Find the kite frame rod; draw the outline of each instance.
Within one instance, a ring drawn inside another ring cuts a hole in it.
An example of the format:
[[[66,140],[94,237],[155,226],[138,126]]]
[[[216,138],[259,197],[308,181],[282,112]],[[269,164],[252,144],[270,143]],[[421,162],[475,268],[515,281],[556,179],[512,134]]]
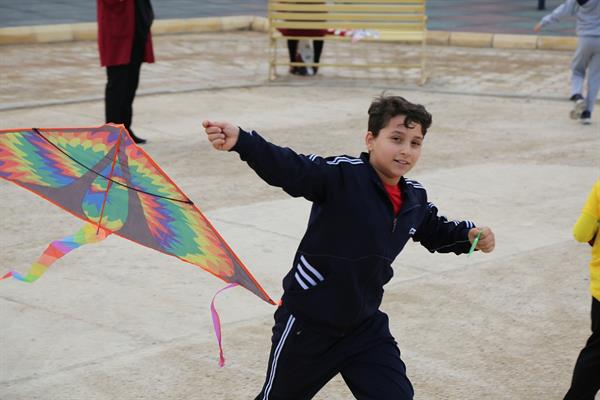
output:
[[[119,153],[121,140],[123,133],[123,129],[120,129],[118,138],[115,147],[115,151],[112,162],[111,169],[108,179],[107,186],[105,193],[98,222],[96,235],[98,235],[101,227],[101,224],[109,191],[113,182],[112,179],[113,174],[117,158]]]

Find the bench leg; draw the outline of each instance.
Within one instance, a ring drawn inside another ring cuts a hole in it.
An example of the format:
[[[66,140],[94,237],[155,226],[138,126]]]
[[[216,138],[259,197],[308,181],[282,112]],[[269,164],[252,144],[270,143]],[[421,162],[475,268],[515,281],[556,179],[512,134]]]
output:
[[[428,79],[428,73],[427,75],[426,65],[424,61],[422,63],[420,77],[418,84],[420,86],[421,86],[425,85]]]
[[[428,76],[427,77],[426,62],[427,53],[426,50],[426,33],[422,42],[421,51],[421,69],[420,73],[421,73],[420,79],[418,84],[421,86],[425,84],[427,80]]]
[[[272,33],[271,32],[269,47],[269,59],[268,80],[272,81],[276,79],[277,75],[276,70],[276,64],[275,66],[277,51],[277,41],[272,37]]]

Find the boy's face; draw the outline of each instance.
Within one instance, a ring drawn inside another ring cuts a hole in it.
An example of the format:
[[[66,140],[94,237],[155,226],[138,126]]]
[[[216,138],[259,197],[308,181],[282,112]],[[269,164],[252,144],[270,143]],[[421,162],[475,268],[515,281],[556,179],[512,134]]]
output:
[[[405,116],[398,116],[391,118],[387,126],[381,129],[376,138],[370,130],[366,136],[365,140],[370,156],[370,162],[384,183],[395,185],[403,175],[410,171],[419,159],[424,138],[420,124],[415,123],[412,128],[407,128],[404,124]]]

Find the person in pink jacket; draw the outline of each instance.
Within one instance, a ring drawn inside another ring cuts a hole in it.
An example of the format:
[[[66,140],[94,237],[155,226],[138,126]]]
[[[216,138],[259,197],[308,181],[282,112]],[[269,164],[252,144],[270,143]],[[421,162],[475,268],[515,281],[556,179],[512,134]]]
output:
[[[122,124],[126,127],[134,141],[139,144],[144,144],[146,140],[136,136],[131,129],[132,117],[132,107],[139,81],[140,71],[142,62],[154,63],[154,58],[150,28],[154,18],[152,6],[149,0],[97,0],[98,43],[101,65],[107,68],[107,81],[105,93],[105,106],[106,122]]]

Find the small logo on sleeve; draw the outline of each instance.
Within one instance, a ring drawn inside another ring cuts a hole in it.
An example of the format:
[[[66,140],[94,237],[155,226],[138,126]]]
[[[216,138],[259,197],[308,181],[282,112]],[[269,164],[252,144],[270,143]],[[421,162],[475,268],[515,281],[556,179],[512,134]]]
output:
[[[411,227],[408,233],[410,235],[408,236],[412,236],[416,233],[416,229],[413,227]]]

